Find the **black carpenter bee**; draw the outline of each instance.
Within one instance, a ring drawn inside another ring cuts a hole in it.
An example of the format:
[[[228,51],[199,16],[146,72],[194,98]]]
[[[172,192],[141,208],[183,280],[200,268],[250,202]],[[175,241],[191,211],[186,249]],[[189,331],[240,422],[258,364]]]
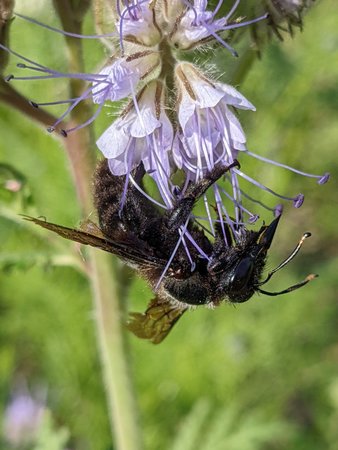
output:
[[[95,204],[99,219],[99,227],[95,230],[92,225],[84,229],[72,229],[34,218],[26,218],[70,240],[96,247],[116,255],[140,273],[149,283],[156,295],[144,313],[131,313],[131,319],[127,325],[130,330],[139,337],[158,343],[162,341],[185,311],[192,307],[200,305],[216,306],[225,299],[232,303],[241,303],[250,299],[256,291],[272,296],[289,292],[302,286],[316,276],[311,274],[303,281],[280,292],[267,292],[260,288],[274,273],[290,261],[299,250],[304,240],[311,233],[305,233],[297,246],[286,260],[268,274],[265,280],[261,281],[267,254],[274,236],[280,217],[275,218],[268,226],[264,225],[257,231],[248,230],[244,225],[238,225],[236,237],[224,220],[222,228],[219,223],[215,229],[216,233],[213,243],[208,239],[201,228],[191,216],[195,202],[206,192],[208,188],[233,167],[239,165],[237,161],[228,166],[217,165],[206,177],[196,184],[190,184],[184,194],[178,197],[175,206],[163,213],[134,186],[129,186],[124,199],[124,207],[120,207],[125,185],[125,176],[112,176],[105,159],[98,166],[95,176]],[[189,245],[190,261],[185,250],[179,243],[179,234],[185,224],[191,238]],[[141,186],[145,170],[141,164],[135,171],[134,180]],[[208,259],[201,257],[201,250],[208,255]],[[196,262],[192,268],[191,260]]]

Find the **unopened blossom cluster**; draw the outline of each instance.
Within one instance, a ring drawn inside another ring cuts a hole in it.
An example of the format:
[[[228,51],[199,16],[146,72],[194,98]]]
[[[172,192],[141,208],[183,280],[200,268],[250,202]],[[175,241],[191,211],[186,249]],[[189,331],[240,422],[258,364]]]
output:
[[[222,47],[236,58],[237,52],[230,45],[227,39],[228,33],[238,28],[249,26],[268,19],[268,13],[245,21],[235,14],[240,1],[219,0],[215,8],[211,10],[208,0],[117,0],[110,3],[114,26],[110,35],[115,41],[115,50],[108,63],[96,74],[64,74],[38,64],[11,51],[22,59],[21,68],[39,72],[34,78],[79,78],[88,82],[88,86],[81,96],[67,101],[70,105],[59,119],[50,127],[50,131],[59,130],[66,137],[69,133],[94,121],[105,106],[117,101],[125,100],[125,105],[120,114],[97,140],[97,146],[107,160],[113,176],[126,176],[126,188],[131,182],[140,189],[133,178],[133,170],[142,163],[148,175],[155,181],[162,200],[159,204],[164,208],[172,208],[178,195],[183,195],[189,183],[201,180],[218,164],[228,166],[238,159],[240,163],[244,153],[265,163],[270,163],[316,179],[321,184],[327,181],[328,175],[319,176],[304,173],[280,163],[269,160],[249,150],[244,132],[238,118],[238,110],[256,111],[254,105],[232,86],[220,82],[217,73],[210,75],[210,71],[193,62],[194,51]],[[220,182],[212,186],[218,220],[226,220],[235,235],[241,231],[240,224],[257,221],[258,215],[244,207],[242,197],[256,202],[255,196],[244,191],[240,185],[242,179],[280,199],[292,201],[295,208],[303,204],[303,194],[298,194],[290,197],[279,194],[247,174],[245,168],[233,167]],[[91,99],[97,106],[95,114],[85,123],[73,129],[60,129],[61,121],[85,99]],[[183,188],[177,189],[172,180],[173,174],[180,170],[184,176]],[[214,222],[206,196],[204,201],[206,216],[212,231]],[[289,12],[299,7],[298,2],[288,0],[283,6]],[[277,214],[281,213],[281,204],[268,207]],[[232,211],[226,208],[224,199],[231,203]],[[229,8],[223,16],[224,8],[224,3]],[[38,101],[31,104],[38,108]],[[11,75],[8,80],[19,77]]]

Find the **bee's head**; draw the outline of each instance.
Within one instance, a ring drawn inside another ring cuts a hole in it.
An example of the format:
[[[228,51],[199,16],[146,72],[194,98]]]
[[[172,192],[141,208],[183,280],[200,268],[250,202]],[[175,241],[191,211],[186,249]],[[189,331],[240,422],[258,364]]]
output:
[[[279,222],[280,216],[271,222],[270,226],[263,226],[258,232],[254,234],[254,239],[250,239],[244,248],[244,252],[238,255],[237,261],[234,261],[230,276],[228,277],[228,297],[231,302],[237,303],[241,303],[249,300],[256,290],[260,277],[265,265],[266,256],[273,239]]]
[[[217,287],[220,297],[227,297],[231,303],[242,303],[250,299],[255,292],[258,291],[267,295],[277,295],[292,291],[297,288],[302,286],[315,277],[315,275],[310,275],[303,281],[280,292],[273,293],[262,290],[260,287],[268,281],[274,273],[286,265],[298,252],[303,242],[311,233],[305,233],[295,249],[279,266],[269,273],[266,279],[262,283],[261,278],[265,264],[267,253],[273,240],[281,215],[271,222],[269,226],[264,226],[257,232],[245,230],[244,244],[239,245],[235,245],[230,248],[225,249],[223,254],[211,260],[208,267],[209,273],[216,279]]]

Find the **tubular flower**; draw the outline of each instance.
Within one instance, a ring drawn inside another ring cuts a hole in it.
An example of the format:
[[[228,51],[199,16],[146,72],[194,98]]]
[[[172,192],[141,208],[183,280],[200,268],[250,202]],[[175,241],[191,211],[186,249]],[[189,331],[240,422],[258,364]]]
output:
[[[100,72],[98,76],[98,81],[95,81],[92,86],[92,97],[94,103],[99,104],[109,101],[115,101],[120,100],[129,96],[135,91],[140,80],[145,78],[160,65],[159,54],[151,51],[142,51],[134,54],[127,58],[118,58],[111,64],[104,67]]]
[[[121,40],[124,39],[133,42],[137,42],[145,46],[150,47],[158,44],[161,39],[161,31],[158,27],[155,20],[155,14],[153,8],[151,8],[149,1],[137,1],[130,5],[126,5],[122,12],[119,8],[119,16],[117,22],[117,27],[119,31]]]
[[[208,80],[196,67],[189,63],[181,63],[176,68],[176,77],[179,95],[178,120],[180,127],[180,131],[176,133],[175,140],[176,144],[173,149],[174,160],[179,168],[183,168],[189,179],[197,181],[205,176],[219,161],[227,165],[232,163],[237,157],[238,151],[245,150],[246,139],[239,121],[230,107],[244,109],[255,110],[254,106],[234,88],[225,84]]]
[[[176,47],[184,50],[193,48],[215,40],[222,45],[231,51],[234,56],[238,56],[237,53],[221,36],[225,32],[251,24],[266,18],[266,14],[250,21],[244,22],[239,21],[229,22],[240,2],[236,1],[225,16],[216,19],[216,16],[223,2],[219,1],[214,11],[207,10],[208,4],[208,0],[194,0],[193,5],[187,1],[183,1],[187,6],[186,10],[176,22],[171,35],[171,38]]]
[[[245,154],[261,160],[268,163],[280,166],[303,175],[316,177],[321,184],[327,181],[328,175],[318,176],[303,173],[292,168],[264,158],[247,150],[245,134],[235,113],[236,109],[250,110],[254,111],[255,107],[241,94],[233,87],[219,82],[215,82],[209,79],[191,63],[181,63],[176,66],[175,77],[178,93],[178,110],[177,114],[179,126],[174,138],[173,153],[173,159],[177,167],[185,172],[186,180],[196,182],[205,177],[218,162],[229,166],[236,158],[242,161],[240,154]],[[304,197],[301,193],[291,198],[281,195],[254,179],[238,168],[233,168],[227,177],[232,193],[218,185],[214,185],[215,199],[216,203],[219,207],[219,216],[224,215],[230,219],[231,214],[225,209],[221,199],[221,194],[234,202],[236,222],[242,222],[244,213],[248,214],[249,223],[257,220],[258,216],[245,209],[242,204],[242,196],[249,197],[240,188],[240,177],[279,198],[292,201],[294,206],[298,208],[302,205]]]
[[[109,161],[110,170],[115,175],[126,175],[130,177],[131,171],[142,162],[146,170],[155,180],[167,208],[172,206],[169,184],[170,173],[169,154],[173,138],[173,127],[165,111],[165,90],[161,81],[153,81],[145,87],[121,115],[101,136],[96,143],[98,147]]]

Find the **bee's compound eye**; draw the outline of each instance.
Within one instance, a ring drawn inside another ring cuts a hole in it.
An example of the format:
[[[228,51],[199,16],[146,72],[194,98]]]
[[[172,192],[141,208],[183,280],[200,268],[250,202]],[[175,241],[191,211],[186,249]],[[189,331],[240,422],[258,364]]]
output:
[[[235,269],[234,273],[230,280],[230,289],[233,291],[239,291],[245,287],[248,283],[251,277],[254,267],[254,263],[251,257],[244,257],[239,263]]]

